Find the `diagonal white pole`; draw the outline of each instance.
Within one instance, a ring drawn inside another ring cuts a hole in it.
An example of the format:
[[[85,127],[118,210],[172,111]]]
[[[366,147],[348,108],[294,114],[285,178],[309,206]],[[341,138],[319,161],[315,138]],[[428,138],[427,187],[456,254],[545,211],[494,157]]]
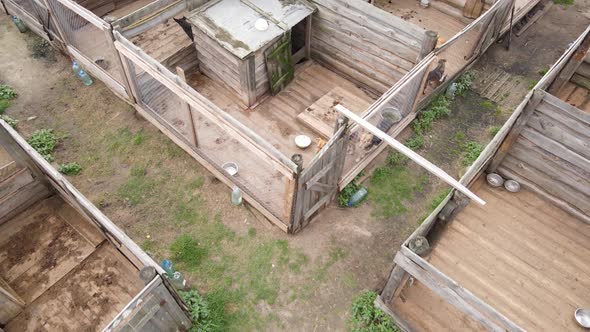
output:
[[[336,105],[335,109],[342,114],[358,124],[376,136],[381,139],[400,152],[442,180],[467,196],[482,206],[486,204],[486,202],[480,198],[444,171],[421,156],[387,134],[341,105]]]

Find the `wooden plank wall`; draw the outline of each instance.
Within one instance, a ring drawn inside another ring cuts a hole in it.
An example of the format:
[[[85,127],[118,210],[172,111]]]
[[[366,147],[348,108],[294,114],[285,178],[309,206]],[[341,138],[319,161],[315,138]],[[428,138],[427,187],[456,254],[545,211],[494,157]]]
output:
[[[368,88],[380,94],[385,92],[397,81],[403,77],[416,63],[425,34],[424,30],[406,21],[369,4],[359,0],[346,1],[342,0],[312,0],[318,9],[312,20],[311,54],[313,58],[359,84]]]
[[[498,172],[506,178],[512,178],[518,181],[523,185],[535,190],[543,192],[547,195],[572,207],[586,216],[590,216],[590,114],[583,112],[551,95],[547,94],[543,100],[536,108],[498,168]]]

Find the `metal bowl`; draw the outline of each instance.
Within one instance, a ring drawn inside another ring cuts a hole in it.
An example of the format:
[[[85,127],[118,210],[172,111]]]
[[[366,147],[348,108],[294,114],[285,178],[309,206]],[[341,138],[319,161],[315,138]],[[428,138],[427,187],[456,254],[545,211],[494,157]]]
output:
[[[585,328],[589,328],[590,330],[590,309],[585,309],[579,308],[575,311],[575,315],[574,315],[576,320],[579,325]]]
[[[504,179],[498,174],[495,173],[491,173],[486,176],[487,183],[491,186],[494,187],[501,187],[504,183]]]
[[[230,176],[235,176],[238,172],[238,165],[234,162],[227,162],[223,164],[222,167]]]
[[[506,190],[510,192],[515,193],[520,191],[520,184],[516,181],[512,180],[508,180],[504,182],[504,186]]]

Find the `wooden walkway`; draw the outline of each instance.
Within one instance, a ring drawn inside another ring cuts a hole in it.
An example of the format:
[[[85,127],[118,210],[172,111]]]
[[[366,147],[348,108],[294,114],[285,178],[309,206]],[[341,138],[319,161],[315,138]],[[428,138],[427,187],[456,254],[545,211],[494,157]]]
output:
[[[574,309],[581,307],[590,307],[590,266],[587,261],[590,256],[590,225],[581,222],[527,190],[514,194],[484,184],[475,192],[488,203],[483,207],[472,204],[468,205],[442,233],[429,258],[430,263],[523,328],[532,331],[583,331],[573,320]],[[394,300],[393,309],[412,326],[420,330],[430,331],[451,330],[473,330],[477,327],[476,323],[439,298],[424,286],[416,283],[402,291],[402,297]]]

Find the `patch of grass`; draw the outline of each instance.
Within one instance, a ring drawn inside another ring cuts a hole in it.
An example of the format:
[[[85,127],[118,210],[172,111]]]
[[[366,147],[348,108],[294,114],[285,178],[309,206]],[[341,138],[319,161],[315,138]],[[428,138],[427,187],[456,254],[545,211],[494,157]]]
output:
[[[18,124],[18,120],[16,120],[4,114],[0,114],[0,119],[4,120],[4,121],[14,129],[16,129],[16,128]]]
[[[363,175],[364,177],[364,172],[361,172],[347,185],[341,190],[338,196],[338,202],[341,207],[348,207],[348,203],[350,199],[354,194],[354,193],[363,186],[358,183],[358,181]],[[355,206],[357,206],[363,202],[364,200],[359,201]]]
[[[446,197],[450,191],[450,189],[449,189],[442,192],[433,199],[430,206],[431,211],[432,211],[438,207]]]
[[[293,273],[300,273],[301,271],[301,267],[306,264],[307,264],[308,260],[308,256],[301,252],[296,252],[295,255],[294,259],[289,263],[289,270]]]
[[[201,262],[208,254],[208,250],[200,245],[197,240],[188,234],[183,234],[178,237],[175,240],[170,246],[170,250],[173,262],[180,263],[183,268],[189,271],[193,271],[198,268]]]
[[[409,158],[402,154],[402,153],[395,151],[391,151],[386,158],[386,165],[389,167],[393,167],[405,165],[409,159]]]
[[[33,33],[29,32],[27,40],[27,45],[32,57],[36,59],[44,59],[48,61],[52,62],[56,61],[55,52],[50,43],[46,40],[40,37]]]
[[[485,99],[481,101],[480,105],[482,109],[487,110],[495,110],[496,108],[496,106],[491,100]]]
[[[131,206],[137,205],[145,200],[147,196],[153,193],[155,186],[155,182],[151,180],[146,177],[147,172],[145,167],[139,166],[134,166],[130,172],[130,177],[128,181],[119,187],[118,191],[118,195],[122,198],[126,200],[128,204],[133,205]]]
[[[144,251],[149,252],[153,252],[156,247],[156,242],[150,239],[146,239],[141,243],[141,247]]]
[[[116,133],[106,137],[107,150],[111,152],[121,153],[125,153],[130,150],[133,146],[137,146],[142,144],[146,140],[146,136],[145,132],[141,129],[134,133],[127,127],[118,129]]]
[[[437,120],[445,116],[448,116],[451,112],[450,106],[450,102],[444,95],[440,95],[434,99],[425,109],[421,110],[416,119],[412,123],[412,127],[415,133],[420,136],[426,133],[432,129],[432,123]]]
[[[251,238],[255,237],[257,232],[256,228],[252,227],[249,228],[247,233],[250,238]]]
[[[328,257],[319,267],[313,274],[313,280],[317,282],[325,281],[329,268],[334,265],[338,261],[346,256],[346,252],[342,248],[338,247],[332,247],[329,252]]]
[[[76,162],[72,162],[70,163],[63,163],[59,165],[58,170],[61,173],[67,175],[77,175],[81,172],[82,168],[82,166]]]
[[[3,114],[10,105],[12,103],[8,100],[4,99],[0,99],[0,114],[3,115]]]
[[[553,0],[554,4],[565,6],[573,5],[574,4],[574,0]]]
[[[374,302],[377,296],[377,293],[370,291],[365,291],[354,298],[351,308],[351,317],[350,321],[351,325],[351,331],[356,332],[400,332],[399,328],[394,323],[390,316],[374,305]]]
[[[492,126],[488,128],[489,135],[493,137],[497,135],[501,128],[500,126]]]
[[[50,162],[54,160],[53,152],[58,143],[58,138],[54,133],[52,129],[42,129],[40,130],[36,130],[27,141],[43,158]]]
[[[538,81],[539,80],[530,80],[529,82],[528,89],[531,90],[537,85]]]
[[[404,201],[413,197],[413,192],[417,187],[419,179],[411,174],[404,166],[396,166],[394,167],[380,167],[375,169],[370,181],[370,185],[371,194],[369,199],[375,206],[375,214],[386,218],[402,214],[407,211]]]
[[[425,142],[424,137],[420,135],[415,134],[409,139],[405,142],[405,145],[412,150],[416,151],[423,147]]]
[[[473,163],[481,153],[483,151],[484,147],[483,145],[473,141],[465,144],[464,146],[463,165],[468,166],[472,165]]]
[[[456,141],[460,143],[464,141],[466,139],[466,135],[464,131],[460,131],[456,133],[454,138],[455,140]]]

